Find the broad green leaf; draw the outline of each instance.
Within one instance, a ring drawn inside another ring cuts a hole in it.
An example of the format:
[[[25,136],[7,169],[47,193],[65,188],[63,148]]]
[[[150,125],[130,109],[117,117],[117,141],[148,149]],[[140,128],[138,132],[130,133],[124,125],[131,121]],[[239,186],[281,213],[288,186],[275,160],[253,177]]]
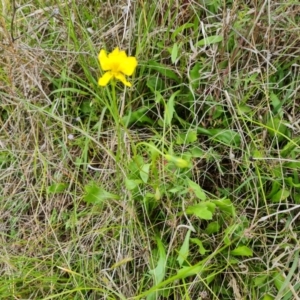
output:
[[[149,178],[149,171],[151,164],[144,164],[141,168],[140,172],[140,176],[144,183],[147,183]]]
[[[157,91],[161,91],[164,90],[164,83],[162,79],[158,76],[150,76],[146,83],[147,86],[153,93]],[[146,107],[147,110],[150,110],[148,109],[150,108]]]
[[[285,277],[284,279],[283,275],[279,272],[277,271],[276,270],[273,274],[274,285],[275,285],[277,290],[279,291],[283,285]]]
[[[174,100],[177,95],[180,91],[179,90],[175,92],[171,95],[171,96],[166,105],[165,110],[165,119],[166,125],[170,126],[173,118],[174,110]]]
[[[231,255],[236,256],[248,256],[252,257],[253,255],[253,250],[246,246],[240,246],[236,248],[230,252]]]
[[[273,108],[273,110],[272,110],[274,114],[275,114],[279,113],[280,109],[281,109],[282,105],[283,102],[279,100],[278,96],[276,94],[272,93],[270,94],[270,98]]]
[[[210,235],[214,233],[216,233],[220,231],[220,224],[216,221],[214,222],[210,222],[206,228],[205,231],[206,234]]]
[[[176,62],[178,55],[178,44],[176,43],[175,42],[172,48],[171,55],[171,62],[174,64]]]
[[[265,294],[263,298],[263,300],[273,300],[276,299],[272,296],[268,294]]]
[[[186,212],[187,214],[194,215],[200,218],[201,219],[207,220],[211,220],[215,210],[215,204],[214,204],[210,202],[204,202],[191,206],[187,207]]]
[[[231,238],[236,232],[240,227],[240,225],[239,224],[235,224],[230,226],[229,226],[225,229],[225,233],[224,240],[225,245],[230,245],[231,243]]]
[[[92,182],[84,187],[85,193],[84,197],[83,198],[85,202],[95,204],[99,204],[105,201],[106,200],[113,199],[118,200],[119,198],[119,196],[106,191],[107,190],[105,190],[97,184],[93,182]]]
[[[184,133],[179,133],[176,138],[176,144],[181,145],[186,144],[190,144],[195,142],[196,140],[197,142],[197,132],[193,130],[189,130],[188,132]]]
[[[190,82],[193,88],[193,89],[197,89],[199,86],[199,81],[201,76],[200,71],[202,67],[202,63],[201,65],[200,62],[197,62],[190,71],[189,75],[190,79]]]
[[[178,84],[180,81],[180,80],[176,73],[169,68],[168,66],[161,64],[160,64],[155,61],[150,60],[148,63],[149,68],[154,70],[158,72],[164,76],[177,82]]]
[[[285,177],[285,182],[286,182],[288,186],[293,187],[300,188],[300,183],[294,183],[294,181],[292,177],[287,177],[286,179]]]
[[[122,118],[124,123],[127,127],[128,126],[135,123],[139,123],[153,125],[153,120],[149,118],[146,114],[149,110],[149,108],[147,107],[143,107],[139,108],[135,111],[132,112],[130,111]]]
[[[205,46],[216,43],[221,42],[223,40],[223,36],[219,35],[215,35],[213,36],[207,37],[203,39],[196,43],[196,46]]]
[[[226,199],[220,199],[218,200],[212,200],[212,204],[213,203],[222,211],[226,213],[227,213],[233,217],[237,216],[236,215],[235,207],[233,205],[231,201],[232,200]]]
[[[206,195],[205,193],[200,186],[196,183],[189,179],[187,180],[189,189],[193,191],[193,192],[197,197],[198,198],[201,200],[205,201],[206,199]]]
[[[268,277],[268,275],[259,275],[255,277],[254,281],[254,285],[255,287],[259,287],[263,286],[263,285],[266,281]]]
[[[200,240],[196,238],[191,238],[190,241],[195,244],[199,246],[199,253],[202,255],[206,254],[205,253],[210,251],[211,250],[206,250],[203,245],[201,240]]]
[[[280,152],[280,155],[284,158],[286,158],[290,156],[292,151],[296,149],[297,147],[300,148],[300,137],[296,137],[296,138],[290,140],[283,148]]]
[[[165,248],[162,242],[159,237],[156,237],[156,239],[159,255],[159,259],[155,268],[149,271],[149,274],[152,275],[153,280],[154,282],[153,286],[155,286],[162,282],[163,278],[165,277],[166,267],[166,255]],[[146,299],[149,300],[153,300],[157,299],[157,294],[158,293],[154,292],[150,294],[149,294]]]
[[[199,127],[197,129],[198,133],[201,133],[209,136],[213,139],[217,141],[219,141],[229,146],[239,146],[241,142],[241,137],[239,133],[230,129],[207,129]]]
[[[125,185],[128,190],[132,190],[136,188],[136,186],[137,188],[139,184],[143,182],[141,180],[137,180],[127,179],[125,181]]]
[[[290,195],[290,191],[283,188],[284,189],[281,189],[275,194],[271,197],[272,202],[277,203],[278,203],[287,199]]]
[[[190,166],[190,162],[188,160],[171,155],[167,154],[164,156],[167,161],[174,163],[177,167],[182,168],[186,168]]]
[[[179,264],[180,268],[182,265],[186,260],[189,254],[189,242],[190,238],[191,230],[188,230],[187,234],[186,235],[183,243],[179,251],[177,260]]]
[[[67,186],[67,184],[63,183],[55,183],[51,185],[47,188],[47,193],[49,194],[53,194],[60,193],[66,190]]]

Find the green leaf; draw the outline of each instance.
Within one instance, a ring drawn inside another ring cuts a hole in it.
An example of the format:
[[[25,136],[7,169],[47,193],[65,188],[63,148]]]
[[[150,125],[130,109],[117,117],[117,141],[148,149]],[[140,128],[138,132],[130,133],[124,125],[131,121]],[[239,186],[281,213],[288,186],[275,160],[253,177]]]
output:
[[[205,231],[206,234],[210,235],[214,233],[216,233],[220,231],[220,224],[216,221],[214,222],[210,222],[206,228]]]
[[[180,91],[179,90],[175,92],[171,95],[171,96],[166,105],[165,110],[165,119],[166,125],[170,126],[173,118],[174,110],[174,100],[177,95]]]
[[[187,267],[183,267],[177,272],[176,277],[176,278],[181,279],[183,279],[190,276],[198,275],[203,271],[204,267],[202,264],[198,265],[198,264],[193,266]]]
[[[200,71],[202,67],[201,63],[199,62],[197,62],[190,71],[189,75],[192,87],[195,89],[199,87],[199,81],[201,76],[200,75]]]
[[[200,240],[196,238],[191,238],[190,241],[195,244],[199,246],[199,252],[201,255],[205,255],[206,252],[209,252],[209,250],[206,250],[203,245],[201,240]]]
[[[164,88],[164,83],[162,79],[158,76],[150,76],[146,84],[149,89],[154,93],[156,91],[162,91]],[[148,110],[147,106],[146,109]]]
[[[135,111],[134,112],[130,111],[125,115],[122,118],[125,125],[128,126],[135,123],[139,123],[153,125],[153,120],[151,119],[146,115],[149,110],[149,108],[147,107],[143,107],[139,108]]]
[[[63,183],[55,183],[51,185],[47,188],[47,194],[54,194],[61,193],[66,190],[67,186],[67,184]]]
[[[254,285],[255,287],[259,287],[263,286],[263,285],[266,281],[268,277],[268,275],[259,275],[255,277],[254,281]]]
[[[144,183],[147,183],[149,178],[149,172],[151,164],[144,164],[141,168],[140,172],[140,176]]]
[[[233,205],[231,201],[232,200],[226,199],[220,199],[218,200],[212,200],[212,204],[213,203],[222,211],[226,213],[227,213],[233,217],[237,216],[236,215],[235,207]]]
[[[280,155],[284,158],[288,158],[286,157],[290,156],[291,152],[297,148],[297,147],[300,148],[300,137],[296,137],[296,138],[291,139],[284,147],[280,152]]]
[[[136,188],[136,186],[137,188],[139,184],[143,182],[141,180],[137,180],[127,179],[125,181],[125,185],[128,190],[132,190]]]
[[[179,133],[176,138],[176,143],[177,145],[190,144],[195,142],[196,140],[197,142],[197,132],[194,130],[190,130],[186,133]]]
[[[177,35],[181,32],[189,28],[194,27],[194,23],[186,23],[181,26],[175,29],[171,36],[171,40],[174,42]]]
[[[252,257],[253,255],[253,250],[246,246],[240,246],[236,248],[230,252],[231,255],[236,256],[248,256]]]
[[[196,46],[206,46],[212,44],[221,42],[223,40],[223,36],[219,35],[215,35],[213,36],[207,37],[203,39],[196,43]]]
[[[175,42],[172,48],[171,55],[171,62],[174,64],[175,63],[178,56],[178,44],[176,43]]]
[[[273,110],[272,110],[274,114],[280,113],[278,112],[281,110],[282,104],[283,102],[279,100],[279,99],[276,94],[272,93],[270,94],[270,98],[273,108]]]
[[[288,131],[289,131],[287,127],[283,122],[283,120],[278,117],[274,117],[276,118],[269,118],[269,119],[266,124],[268,133],[269,133],[271,137],[275,137],[276,136],[279,142],[284,140],[285,138],[286,140],[286,135],[288,135]]]
[[[206,199],[206,195],[205,193],[200,186],[196,183],[189,179],[187,179],[189,189],[193,191],[193,192],[196,196],[198,198],[201,200],[205,201]]]
[[[273,300],[276,299],[272,296],[268,294],[265,294],[263,298],[263,300]]]
[[[232,145],[239,146],[241,142],[241,137],[239,133],[235,131],[228,129],[207,129],[199,127],[197,129],[198,132],[209,136],[213,139],[217,141],[221,142],[229,146],[234,146]]]
[[[274,285],[275,285],[277,290],[279,291],[283,285],[284,283],[284,278],[282,274],[280,272],[276,271],[273,274]]]
[[[119,199],[119,196],[108,192],[106,191],[101,187],[97,184],[93,182],[90,183],[84,187],[85,193],[84,197],[83,198],[85,202],[95,204],[100,204],[104,202],[106,200],[112,199],[117,200]]]
[[[285,178],[285,180],[286,184],[290,187],[293,187],[300,188],[300,183],[294,183],[294,181],[292,177],[289,177]]]
[[[277,203],[278,203],[287,199],[290,195],[290,191],[287,190],[283,188],[284,189],[281,189],[275,194],[271,197],[272,202]]]
[[[229,226],[225,229],[225,233],[224,240],[225,245],[230,245],[231,243],[231,238],[236,232],[240,227],[240,225],[239,224],[235,224],[230,226]]]
[[[162,242],[159,237],[156,237],[156,239],[159,255],[159,259],[155,268],[149,271],[149,274],[152,275],[153,280],[154,282],[153,286],[155,286],[162,282],[163,278],[165,277],[166,267],[166,254],[164,246]],[[157,292],[152,292],[154,293],[149,294],[146,299],[149,300],[155,300],[157,296]]]
[[[188,230],[187,235],[186,233],[185,239],[179,251],[177,260],[179,264],[180,268],[182,265],[186,260],[189,254],[189,242],[190,238],[191,230]]]
[[[177,82],[178,83],[180,83],[180,80],[176,73],[166,66],[167,65],[160,64],[155,61],[150,60],[148,63],[149,68],[150,68],[158,72],[164,76]]]
[[[211,220],[214,212],[215,210],[215,206],[213,203],[209,202],[203,202],[196,205],[191,206],[187,207],[186,212],[187,214],[194,215],[204,220]]]

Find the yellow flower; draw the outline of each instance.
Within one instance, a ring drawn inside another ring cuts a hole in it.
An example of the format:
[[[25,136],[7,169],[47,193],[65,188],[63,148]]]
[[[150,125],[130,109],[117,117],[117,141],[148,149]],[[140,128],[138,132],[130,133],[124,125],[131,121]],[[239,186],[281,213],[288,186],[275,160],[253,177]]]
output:
[[[124,51],[120,51],[118,47],[111,52],[108,56],[105,50],[101,50],[98,56],[99,61],[101,67],[103,71],[106,71],[103,76],[99,79],[98,84],[101,86],[106,86],[111,79],[117,79],[121,81],[125,85],[130,87],[131,83],[126,80],[125,75],[130,76],[132,75],[137,65],[137,61],[135,57],[132,56],[128,57]]]

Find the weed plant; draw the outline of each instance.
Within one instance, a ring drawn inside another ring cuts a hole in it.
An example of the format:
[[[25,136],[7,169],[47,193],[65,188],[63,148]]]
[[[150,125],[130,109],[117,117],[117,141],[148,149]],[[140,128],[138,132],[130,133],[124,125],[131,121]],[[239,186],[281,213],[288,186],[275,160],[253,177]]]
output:
[[[299,255],[300,213],[300,34],[299,1],[181,0],[132,1],[102,0],[1,0],[0,35],[0,299],[126,299],[130,300],[179,299],[191,300],[226,299],[300,299]],[[139,62],[132,76],[121,80],[98,85],[98,80],[107,70],[102,70],[97,57],[101,49],[110,54],[117,47]]]

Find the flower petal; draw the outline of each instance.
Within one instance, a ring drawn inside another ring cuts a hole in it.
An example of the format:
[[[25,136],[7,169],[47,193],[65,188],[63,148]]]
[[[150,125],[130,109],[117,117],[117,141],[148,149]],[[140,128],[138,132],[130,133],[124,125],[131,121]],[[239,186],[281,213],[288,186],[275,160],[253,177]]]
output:
[[[99,77],[98,84],[101,86],[106,86],[113,76],[111,72],[106,72],[100,79]]]
[[[125,85],[129,87],[133,86],[131,84],[131,83],[126,80],[125,76],[121,73],[118,74],[114,77],[119,80]]]
[[[107,55],[106,51],[102,49],[99,54],[98,57],[100,64],[101,67],[103,71],[107,71],[111,69],[111,64],[108,56]]]
[[[128,76],[132,75],[134,71],[137,66],[137,61],[135,57],[131,56],[132,57],[127,57],[121,61],[119,71]]]

